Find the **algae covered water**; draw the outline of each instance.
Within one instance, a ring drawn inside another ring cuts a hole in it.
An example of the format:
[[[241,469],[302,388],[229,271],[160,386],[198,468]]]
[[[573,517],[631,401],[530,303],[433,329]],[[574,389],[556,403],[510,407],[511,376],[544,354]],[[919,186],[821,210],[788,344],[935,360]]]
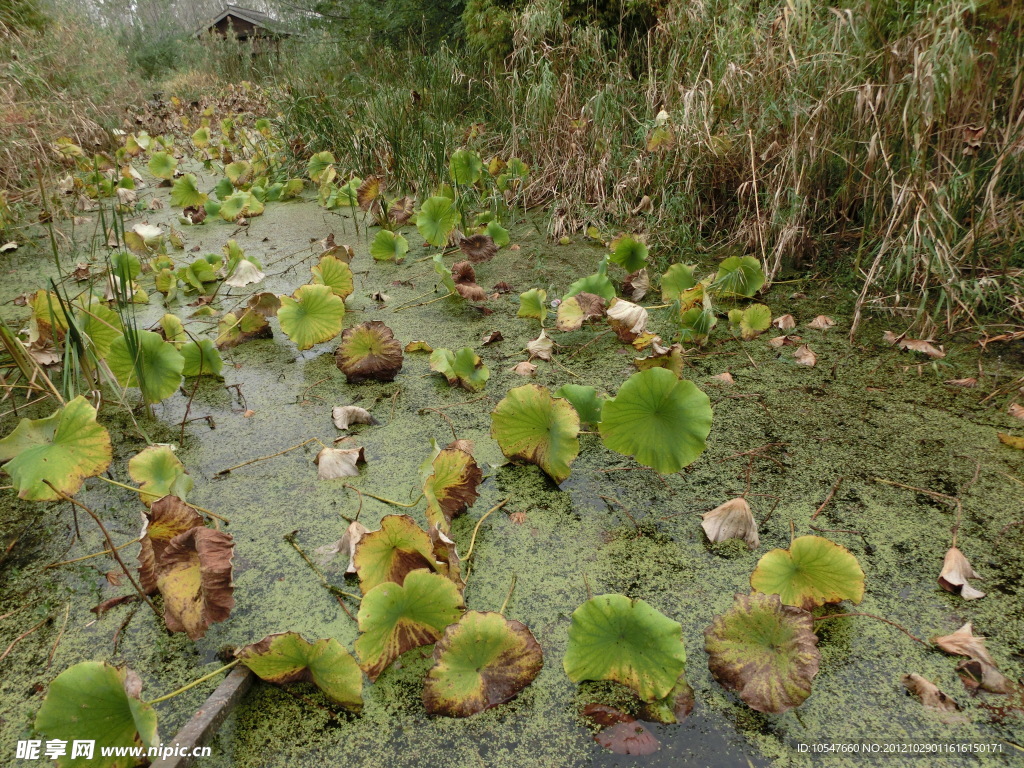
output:
[[[706,453],[681,472],[662,476],[605,447],[598,433],[584,433],[571,476],[558,487],[536,465],[508,463],[491,434],[491,410],[523,378],[511,370],[540,329],[517,315],[520,293],[535,287],[557,297],[576,279],[591,272],[605,250],[583,241],[558,246],[542,239],[528,217],[511,229],[515,245],[475,268],[480,286],[510,285],[479,308],[456,299],[432,301],[438,278],[418,237],[402,265],[369,258],[365,225],[306,200],[273,205],[243,228],[218,222],[184,229],[184,248],[217,253],[232,235],[267,271],[259,290],[286,294],[308,281],[328,233],[353,247],[354,290],[344,323],[386,322],[402,345],[422,339],[435,349],[473,347],[492,374],[480,394],[452,387],[429,367],[427,355],[409,352],[393,383],[346,384],[328,342],[300,352],[272,320],[275,336],[226,349],[223,382],[205,378],[131,419],[112,403],[100,413],[115,439],[113,479],[128,482],[123,462],[151,442],[172,443],[196,485],[188,500],[227,518],[235,542],[233,614],[196,642],[172,633],[147,609],[127,604],[98,615],[89,609],[125,591],[106,556],[48,568],[104,549],[103,536],[68,504],[20,502],[11,490],[0,491],[0,532],[3,536],[0,647],[10,649],[1,662],[0,749],[6,763],[18,740],[28,738],[46,687],[57,673],[84,659],[130,665],[142,678],[145,699],[153,699],[219,667],[223,652],[287,630],[353,647],[358,626],[284,537],[308,554],[339,539],[353,516],[374,530],[383,516],[402,511],[424,524],[422,506],[399,510],[373,496],[412,504],[432,441],[470,440],[484,476],[475,505],[452,523],[452,538],[464,553],[483,513],[507,499],[479,528],[464,597],[470,609],[504,613],[530,627],[545,655],[538,678],[510,702],[463,720],[426,715],[422,680],[432,663],[429,646],[407,652],[365,690],[361,715],[338,711],[311,686],[288,690],[258,682],[216,735],[203,766],[364,766],[845,765],[849,755],[814,751],[812,744],[999,744],[984,754],[942,754],[933,764],[1008,765],[1021,758],[1020,702],[967,692],[955,671],[958,659],[925,647],[891,624],[856,616],[817,622],[821,663],[808,700],[779,716],[755,712],[715,681],[708,669],[704,630],[742,594],[761,555],[804,534],[822,535],[850,550],[865,571],[864,601],[826,609],[882,616],[925,641],[971,622],[1005,675],[1016,681],[1024,671],[1022,456],[996,436],[1014,430],[1013,418],[980,391],[944,383],[978,373],[1008,381],[1024,362],[1019,346],[953,347],[937,362],[882,343],[884,326],[873,320],[849,343],[849,295],[836,285],[810,279],[775,286],[763,299],[776,315],[794,314],[798,333],[817,356],[815,366],[797,364],[791,347],[731,339],[725,331],[686,355],[684,375],[709,394],[715,415]],[[615,683],[571,683],[562,668],[571,614],[592,593],[640,598],[681,624],[695,709],[681,724],[648,726],[661,747],[650,756],[614,755],[600,748],[579,712],[593,702],[632,706]],[[610,334],[586,328],[553,336],[559,346],[552,362],[539,361],[533,382],[551,388],[582,382],[612,396],[633,371],[637,351]],[[355,479],[318,480],[315,442],[221,475],[221,470],[316,439],[328,445],[343,435],[330,420],[337,405],[361,405],[379,422],[349,430],[367,460]],[[711,545],[700,526],[702,514],[742,494],[752,507],[761,541],[755,552],[735,541]],[[41,287],[55,269],[43,248],[23,247],[6,259],[3,315],[23,323],[28,310],[11,303],[16,295]],[[138,535],[140,508],[135,492],[91,480],[77,498],[102,514],[118,543]],[[982,577],[983,599],[967,601],[936,583],[958,514],[949,497],[960,501],[959,546]],[[161,738],[167,742],[218,683],[215,679],[157,705]],[[934,682],[961,706],[954,716],[925,707],[900,682],[911,672]],[[193,296],[178,299],[167,309],[157,293],[138,309],[140,328],[154,325],[167,310],[188,317]],[[329,583],[359,591],[341,555],[322,568]],[[244,303],[249,290],[224,289],[215,305],[221,312]],[[837,322],[828,330],[807,329],[806,324],[823,311]],[[651,327],[671,335],[665,317],[651,310]],[[147,216],[154,225],[176,221],[168,209]],[[44,416],[48,405],[19,409],[19,415]],[[917,764],[915,756],[896,754],[889,765]],[[217,321],[200,316],[187,322],[196,331]],[[14,414],[3,417],[4,435],[18,423]],[[503,340],[481,343],[494,330]]]

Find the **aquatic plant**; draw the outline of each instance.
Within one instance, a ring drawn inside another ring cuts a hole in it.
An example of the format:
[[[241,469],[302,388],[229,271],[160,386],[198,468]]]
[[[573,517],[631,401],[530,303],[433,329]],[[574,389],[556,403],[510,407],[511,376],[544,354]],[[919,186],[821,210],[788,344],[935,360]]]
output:
[[[531,384],[510,389],[491,414],[491,436],[496,440],[505,456],[513,460],[536,464],[557,484],[569,477],[571,471],[569,466],[578,455],[580,419],[573,407],[567,400],[552,397],[548,389]]]
[[[281,306],[277,314],[283,332],[291,338],[300,350],[308,349],[315,344],[328,341],[340,333],[345,312],[345,306],[343,300],[335,294],[331,286],[326,285],[306,284],[297,289],[293,296],[281,296]]]
[[[802,536],[793,540],[788,550],[775,549],[762,556],[750,578],[751,587],[758,592],[778,595],[784,604],[809,610],[824,604],[849,600],[859,604],[864,594],[864,574],[855,556],[845,548],[820,536]]]

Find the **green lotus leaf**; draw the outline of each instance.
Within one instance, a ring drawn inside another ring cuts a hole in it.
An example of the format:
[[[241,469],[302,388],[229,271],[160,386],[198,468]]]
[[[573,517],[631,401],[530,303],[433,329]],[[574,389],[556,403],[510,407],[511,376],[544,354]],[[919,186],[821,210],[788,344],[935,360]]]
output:
[[[402,584],[410,572],[424,568],[436,570],[432,543],[427,533],[420,528],[409,515],[389,515],[382,518],[380,530],[366,533],[358,543],[352,560],[360,579],[360,586],[364,595],[381,583],[390,582]]]
[[[218,335],[214,344],[220,349],[230,348],[251,339],[272,338],[273,334],[265,315],[249,307],[240,317],[231,312],[224,315],[218,325]],[[280,299],[277,300],[280,305]]]
[[[480,179],[483,172],[483,162],[477,153],[470,150],[459,150],[451,154],[449,166],[450,179],[457,185],[469,185],[474,184]]]
[[[431,370],[441,373],[445,376],[451,386],[460,386],[472,392],[478,392],[484,389],[490,374],[489,370],[480,357],[469,347],[465,347],[456,352],[443,348],[434,349],[430,357],[430,366]]]
[[[569,466],[579,453],[578,438],[580,419],[574,408],[567,400],[553,398],[547,389],[533,384],[510,389],[504,399],[499,402],[492,413],[491,435],[498,443],[504,455],[514,461],[523,461],[537,465],[557,484],[569,477],[571,471]]]
[[[170,632],[185,632],[192,641],[203,637],[211,623],[225,621],[234,605],[232,576],[233,540],[230,534],[203,527],[194,527],[172,538],[156,562],[156,585],[164,600],[164,621]]]
[[[681,294],[694,287],[697,283],[693,275],[695,267],[691,265],[686,265],[677,263],[670,266],[661,279],[662,301],[669,302],[679,299]]]
[[[599,430],[605,445],[612,450],[633,457],[640,463],[662,473],[675,473],[695,460],[705,449],[712,422],[712,411],[709,399],[692,381],[678,379],[671,371],[662,368],[653,368],[632,375],[621,387],[616,397],[604,400]]]
[[[55,760],[59,768],[129,768],[138,762],[134,756],[103,756],[104,748],[142,747],[144,751],[161,744],[157,730],[157,714],[151,705],[140,699],[142,683],[138,675],[126,667],[118,668],[105,662],[85,661],[68,668],[50,683],[45,699],[36,716],[35,729],[42,738],[66,742],[66,752]],[[71,758],[71,744],[81,740],[94,741],[94,750],[88,759],[82,756]]]
[[[361,178],[357,177],[353,177],[345,184],[338,188],[335,200],[336,205],[342,207],[358,207],[358,191],[363,182]]]
[[[534,680],[543,666],[543,652],[529,629],[521,622],[506,619],[501,613],[469,611],[458,622],[449,625],[434,647],[434,664],[427,674],[423,695],[424,704],[429,713],[455,717],[467,717],[509,701]]]
[[[387,230],[380,230],[375,237],[370,247],[370,254],[376,260],[402,262],[409,248],[407,239],[403,236]]]
[[[148,169],[151,174],[156,177],[164,180],[168,180],[172,179],[178,164],[178,160],[168,153],[160,151],[152,154],[148,163]]]
[[[132,480],[140,485],[140,499],[148,508],[154,502],[170,494],[174,488],[179,498],[183,498],[193,487],[193,481],[188,475],[184,466],[174,453],[170,446],[158,444],[147,447],[129,460],[128,471]]]
[[[441,196],[434,196],[424,202],[416,220],[418,231],[428,243],[437,247],[442,247],[446,245],[458,222],[458,212],[452,200]]]
[[[565,672],[574,683],[589,680],[611,680],[632,688],[642,700],[650,702],[668,695],[683,672],[686,660],[681,625],[658,611],[643,600],[633,600],[620,594],[607,594],[593,597],[573,611],[567,648],[563,661]]]
[[[458,447],[449,446],[433,457],[430,466],[430,471],[423,483],[423,492],[427,502],[426,516],[429,524],[447,532],[453,518],[465,512],[468,507],[473,505],[479,495],[477,489],[482,479],[482,473],[475,460],[469,452]]]
[[[211,133],[208,126],[201,126],[192,134],[191,139],[194,146],[199,149],[207,148],[211,141]]]
[[[534,288],[520,294],[520,306],[516,317],[537,319],[542,325],[547,316],[546,299],[547,295],[545,290]]]
[[[692,342],[698,344],[705,343],[711,331],[718,322],[713,310],[709,305],[703,308],[694,307],[683,312],[680,318],[680,340],[684,342]]]
[[[141,272],[141,261],[136,255],[127,251],[116,251],[110,255],[110,274],[115,276],[122,280],[135,280]]]
[[[611,243],[612,253],[609,260],[621,266],[629,273],[636,272],[645,266],[648,255],[648,249],[644,244],[631,235],[622,235]]]
[[[608,300],[615,298],[616,294],[615,289],[607,275],[608,258],[604,258],[600,263],[596,273],[577,280],[571,284],[563,298],[564,300],[584,292],[596,295]]]
[[[235,654],[245,666],[265,681],[280,685],[298,682],[311,682],[321,689],[328,698],[347,709],[357,712],[362,709],[362,671],[350,653],[334,639],[321,639],[312,644],[295,632],[268,635],[258,642],[238,649]]]
[[[311,180],[318,185],[328,183],[333,180],[336,173],[334,167],[335,159],[332,153],[328,151],[324,151],[316,154],[311,157],[308,162],[307,171]]]
[[[252,178],[252,167],[250,163],[244,160],[239,160],[226,165],[224,169],[225,174],[235,188],[239,188],[248,184]]]
[[[192,341],[182,346],[180,351],[184,359],[184,363],[182,371],[183,376],[190,377],[204,375],[220,377],[223,367],[223,361],[213,342],[209,339],[204,338],[196,341]]]
[[[441,282],[450,294],[457,295],[457,291],[451,271],[443,262],[442,254],[434,254],[432,260],[435,273],[441,278]]]
[[[98,357],[105,358],[108,354],[113,343],[122,333],[122,326],[120,316],[107,306],[97,297],[87,294],[80,297],[73,302],[73,312],[79,333],[91,342],[93,349]]]
[[[170,204],[175,207],[185,208],[203,205],[208,199],[207,195],[199,191],[197,177],[193,174],[187,173],[173,182],[170,198]]]
[[[601,411],[603,400],[597,393],[596,388],[589,386],[570,384],[565,384],[553,393],[555,398],[563,398],[571,403],[578,415],[581,422],[596,425],[601,421]]]
[[[367,321],[344,331],[341,344],[335,352],[335,361],[338,368],[345,374],[348,383],[359,383],[367,380],[386,381],[393,381],[403,365],[403,356],[401,343],[394,338],[392,330],[380,321]]]
[[[403,585],[387,582],[380,584],[363,597],[358,614],[358,626],[362,633],[355,643],[355,648],[361,660],[361,666],[371,680],[375,681],[384,670],[403,653],[413,648],[434,643],[439,639],[447,626],[457,620],[464,606],[461,594],[456,584],[444,576],[424,570],[415,570],[407,575]]]
[[[865,586],[865,576],[855,556],[842,546],[820,536],[802,536],[793,540],[789,550],[775,549],[763,555],[750,578],[751,586],[755,591],[779,596],[784,604],[809,610],[824,604],[850,600],[856,604],[862,600]]]
[[[127,387],[139,387],[147,403],[160,402],[176,392],[181,382],[184,359],[174,345],[165,341],[156,333],[149,331],[137,331],[135,344],[131,344],[128,336],[122,335],[113,342],[106,361],[111,371],[121,385]]]
[[[497,247],[502,248],[507,246],[511,243],[509,231],[502,227],[498,221],[492,220],[486,226],[484,234],[489,235]]]
[[[261,215],[265,209],[264,203],[262,202],[249,191],[239,190],[227,197],[223,202],[219,210],[219,214],[224,221],[233,222],[240,217],[249,217]]]
[[[112,457],[110,436],[106,429],[96,422],[96,409],[82,396],[78,396],[49,416],[41,419],[22,419],[14,430],[0,441],[0,462],[5,462],[4,469],[11,478],[20,499],[50,501],[59,499],[60,495],[46,484],[48,480],[60,493],[71,496],[78,492],[85,478],[98,475],[109,467]]]
[[[328,286],[334,294],[343,300],[354,291],[354,278],[350,266],[345,262],[331,255],[321,257],[319,264],[310,268],[313,276],[313,284],[324,285]]]
[[[217,270],[221,263],[219,258],[214,254],[209,254],[205,257],[197,259],[188,266],[177,270],[177,276],[184,282],[201,292],[207,292],[207,285],[218,281]]]
[[[230,179],[226,178],[226,177],[219,180],[215,186],[213,191],[219,201],[224,201],[233,194],[235,193],[235,189]]]
[[[798,706],[811,694],[812,679],[818,671],[820,659],[812,616],[804,610],[782,604],[778,595],[736,595],[732,608],[716,617],[704,633],[709,667],[716,680],[725,687],[736,691],[746,704],[757,711],[776,714]]]
[[[734,334],[738,333],[743,340],[750,340],[755,338],[770,327],[772,319],[770,308],[762,304],[755,304],[742,309],[736,309],[730,310],[728,315],[731,328]]]
[[[712,289],[724,296],[734,296],[750,298],[762,287],[765,281],[765,276],[760,264],[756,258],[750,256],[738,257],[734,256],[723,260],[719,266],[717,274],[711,285]]]
[[[168,302],[176,298],[179,280],[178,276],[171,268],[163,268],[156,273],[154,278],[155,288],[167,298]]]
[[[180,318],[173,314],[167,313],[160,319],[160,326],[164,340],[172,344],[180,350],[181,346],[187,342],[189,337],[185,331],[184,326]]]
[[[345,312],[345,306],[343,300],[333,293],[332,288],[326,285],[303,285],[296,290],[294,297],[282,296],[278,317],[282,331],[302,350],[309,349],[315,344],[330,340],[340,333]]]
[[[303,191],[305,184],[304,180],[300,178],[292,178],[283,183],[280,195],[280,200],[287,200],[295,198]]]
[[[694,691],[685,678],[685,675],[681,675],[676,684],[667,696],[645,704],[641,709],[639,714],[643,719],[668,724],[673,724],[684,721],[692,711],[695,704],[695,698]]]

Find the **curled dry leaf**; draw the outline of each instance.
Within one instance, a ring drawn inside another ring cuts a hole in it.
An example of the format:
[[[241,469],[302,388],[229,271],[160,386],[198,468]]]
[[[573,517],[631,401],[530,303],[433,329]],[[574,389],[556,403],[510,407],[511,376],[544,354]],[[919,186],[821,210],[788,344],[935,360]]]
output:
[[[164,617],[167,628],[172,632],[184,632],[193,640],[203,637],[210,623],[227,620],[234,605],[232,576],[233,536],[224,532],[203,527],[196,527],[176,536],[170,541],[157,564],[156,571],[157,586],[164,599]]]
[[[702,515],[703,519],[702,527],[711,542],[715,543],[734,538],[738,538],[744,540],[751,551],[755,549],[760,545],[758,530],[749,505],[744,498],[735,498]]]
[[[500,294],[506,294],[514,291],[514,288],[506,282],[503,281],[496,284],[492,288],[492,290]]]
[[[817,361],[816,355],[807,344],[802,344],[794,353],[794,361],[799,365],[810,367],[815,366]]]
[[[252,312],[265,318],[269,317],[276,316],[281,306],[281,301],[279,296],[270,292],[264,292],[252,295],[247,303],[247,309]]]
[[[420,340],[418,341],[412,341],[405,346],[404,351],[408,353],[421,352],[429,353],[433,352],[433,348],[424,341]]]
[[[455,286],[456,292],[464,299],[471,302],[475,302],[486,301],[488,297],[485,291],[478,285],[474,283],[457,283]]]
[[[373,380],[385,382],[392,381],[401,369],[403,364],[402,348],[400,342],[395,339],[392,330],[381,321],[368,321],[345,330],[342,335],[342,341],[335,353],[336,366],[345,374],[348,383],[357,383],[369,380]]]
[[[1024,420],[1024,407],[1017,403],[1011,403],[1008,409],[1008,413],[1009,415],[1018,419]]]
[[[456,291],[467,301],[485,301],[487,297],[486,293],[476,282],[475,270],[469,261],[463,261],[453,264],[451,272]]]
[[[344,573],[353,574],[357,572],[354,560],[356,548],[368,530],[363,524],[354,520],[348,527],[342,537],[338,541],[315,550],[316,554],[320,557],[320,564],[326,567],[338,554],[345,553],[349,556],[349,562]]]
[[[328,448],[324,447],[315,457],[314,462],[318,468],[318,478],[323,479],[332,479],[358,476],[359,472],[357,464],[365,464],[364,447],[349,449]]]
[[[970,600],[984,597],[985,593],[976,589],[969,584],[968,579],[981,578],[973,569],[967,559],[957,547],[951,547],[946,553],[942,569],[938,579],[939,585],[945,590],[959,595],[965,599]]]
[[[973,635],[972,622],[968,622],[955,632],[944,636],[933,637],[931,641],[944,651],[951,654],[967,656],[994,666],[994,662],[987,650],[984,637]]]
[[[819,315],[807,325],[808,327],[817,330],[827,330],[835,325],[835,321],[830,317],[823,315]]]
[[[518,375],[528,377],[534,376],[537,370],[537,366],[527,361],[522,361],[509,370]]]
[[[648,314],[646,309],[636,304],[619,299],[613,299],[607,310],[607,315],[609,323],[621,341],[630,342],[646,331],[646,327],[648,320]]]
[[[977,387],[978,379],[973,377],[969,377],[967,378],[953,379],[945,381],[944,383],[950,386],[965,388],[973,388]]]
[[[906,674],[901,680],[906,689],[917,697],[925,707],[935,710],[949,712],[957,711],[961,708],[953,699],[943,692],[933,683],[918,674]]]
[[[732,375],[728,371],[720,374],[715,375],[711,377],[711,380],[719,382],[726,385],[731,385],[734,383],[734,379]]]
[[[774,337],[768,340],[769,345],[776,348],[780,348],[783,346],[798,345],[802,340],[802,338],[798,336],[791,336],[786,335],[782,336]]]
[[[415,202],[410,196],[405,196],[393,202],[388,208],[388,217],[394,223],[400,225],[404,224],[409,221],[415,209]]]
[[[650,287],[650,280],[646,267],[627,276],[623,283],[623,288],[624,292],[628,293],[634,302],[639,301],[645,296]]]
[[[927,340],[906,338],[905,334],[896,335],[889,331],[883,333],[883,340],[889,344],[894,345],[903,350],[910,350],[925,354],[934,359],[940,359],[945,357],[945,352],[934,346]]]
[[[550,362],[553,348],[553,341],[548,337],[543,329],[537,339],[528,342],[526,349],[530,355],[530,359],[537,358]]]
[[[481,337],[481,345],[487,345],[498,342],[503,340],[503,336],[500,330],[494,330]]]
[[[378,423],[369,412],[362,408],[357,406],[335,406],[332,411],[332,416],[335,426],[341,430],[347,430],[351,424],[368,424],[372,425]]]
[[[992,693],[1003,694],[1009,694],[1018,689],[1014,682],[1003,674],[996,666],[978,659],[963,660],[957,667],[956,670],[966,688],[970,691],[975,691],[979,689]]]
[[[497,246],[494,241],[490,236],[483,234],[478,234],[462,239],[459,243],[459,248],[465,253],[469,260],[476,263],[492,259],[497,252]]]
[[[598,744],[616,754],[645,755],[651,754],[660,749],[660,743],[652,733],[640,722],[627,713],[606,705],[590,704],[582,710],[581,715],[602,729],[592,736]]]
[[[143,512],[144,524],[140,534],[139,571],[140,583],[146,594],[155,594],[157,590],[157,568],[171,540],[193,528],[205,526],[204,520],[197,511],[176,496],[168,495],[152,503],[151,507]]]
[[[772,320],[772,325],[777,328],[784,331],[790,330],[796,327],[796,321],[792,314],[786,314]]]

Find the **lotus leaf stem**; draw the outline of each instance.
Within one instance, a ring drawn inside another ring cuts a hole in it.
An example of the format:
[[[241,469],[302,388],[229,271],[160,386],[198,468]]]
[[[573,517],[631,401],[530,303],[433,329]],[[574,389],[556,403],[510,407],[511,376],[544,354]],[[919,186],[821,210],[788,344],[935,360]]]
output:
[[[211,511],[190,502],[186,502],[181,500],[194,509],[216,519],[226,523],[230,523],[229,519]],[[124,484],[101,475],[96,476],[105,482],[140,494],[144,493],[148,493],[139,488]]]
[[[405,508],[410,508],[415,507],[423,496],[422,492],[412,503],[404,503],[381,497],[366,491],[361,491],[353,486],[345,483],[345,487],[355,490],[362,495],[364,495],[387,504]]]
[[[242,467],[276,457],[292,451],[304,446],[312,442],[317,442],[324,445],[317,437],[312,437],[303,442],[270,455],[259,457],[219,471],[215,473],[218,476],[222,476]]]
[[[507,594],[499,610],[500,614],[504,615],[507,606],[515,588],[517,579],[517,574],[513,573],[511,583]]]
[[[178,695],[194,687],[203,683],[221,673],[232,668],[238,664],[240,660],[236,659],[222,667],[207,674],[165,695],[145,703],[151,705],[165,701]]]
[[[51,563],[43,567],[44,570],[58,567],[90,559],[111,553],[111,550],[107,549],[102,551],[72,559],[58,562]],[[135,543],[139,543],[139,539],[132,539],[122,544],[117,546],[116,549],[120,550]]]
[[[477,535],[482,524],[487,518],[491,514],[504,506],[511,500],[511,496],[506,498],[488,510],[480,519],[474,528],[469,548],[466,555],[463,559],[464,564],[469,562],[473,554]]]
[[[833,614],[813,618],[814,622],[837,618],[860,616],[872,618],[888,624],[898,629],[916,642],[930,649],[934,646],[931,644],[914,635],[903,626],[893,621],[873,614],[861,612],[851,612],[847,613]]]

